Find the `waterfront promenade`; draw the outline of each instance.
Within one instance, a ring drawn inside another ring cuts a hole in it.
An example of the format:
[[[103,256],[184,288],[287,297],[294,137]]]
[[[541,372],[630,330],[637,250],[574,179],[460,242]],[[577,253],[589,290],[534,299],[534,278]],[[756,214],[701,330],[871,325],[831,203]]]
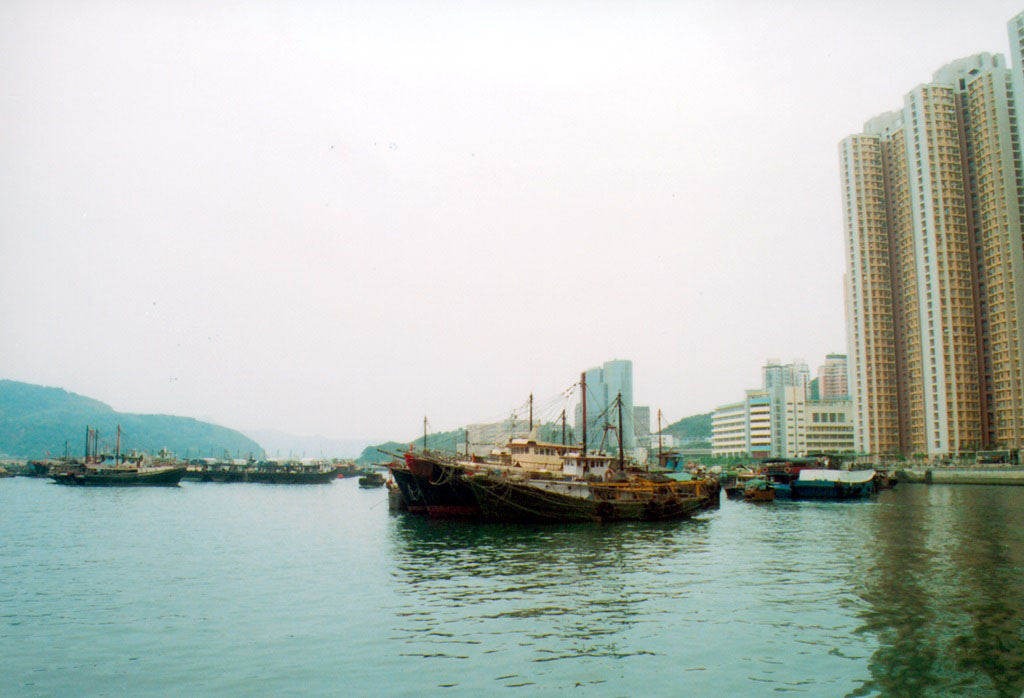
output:
[[[896,469],[896,474],[901,483],[973,485],[1024,485],[1024,468],[1018,466],[1008,467],[978,466],[980,467],[917,467],[902,469]]]

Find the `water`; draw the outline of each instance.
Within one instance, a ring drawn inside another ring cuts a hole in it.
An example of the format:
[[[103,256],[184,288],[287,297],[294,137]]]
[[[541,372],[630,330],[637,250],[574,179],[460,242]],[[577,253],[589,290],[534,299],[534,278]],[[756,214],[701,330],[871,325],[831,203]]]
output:
[[[360,490],[352,479],[318,487],[185,483],[178,489],[77,489],[16,477],[0,484],[0,695],[481,695],[765,695],[778,692],[815,696],[928,695],[1019,696],[1024,681],[1024,488],[903,486],[863,502],[779,502],[762,506],[730,501],[694,521],[663,524],[508,526],[431,521],[387,512],[384,490]]]

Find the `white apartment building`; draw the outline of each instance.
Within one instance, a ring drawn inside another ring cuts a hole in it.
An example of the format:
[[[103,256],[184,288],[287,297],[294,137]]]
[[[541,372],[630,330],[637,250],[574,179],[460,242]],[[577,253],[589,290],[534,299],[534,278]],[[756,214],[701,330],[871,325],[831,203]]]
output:
[[[771,455],[771,399],[765,391],[757,390],[748,390],[744,401],[717,407],[712,416],[712,455],[719,456],[763,458]]]
[[[851,453],[855,451],[852,402],[848,399],[810,400],[809,395],[806,365],[794,364],[784,367],[770,361],[764,375],[771,388],[748,390],[743,401],[717,407],[712,416],[712,456],[763,458],[771,457],[794,458],[819,453]]]

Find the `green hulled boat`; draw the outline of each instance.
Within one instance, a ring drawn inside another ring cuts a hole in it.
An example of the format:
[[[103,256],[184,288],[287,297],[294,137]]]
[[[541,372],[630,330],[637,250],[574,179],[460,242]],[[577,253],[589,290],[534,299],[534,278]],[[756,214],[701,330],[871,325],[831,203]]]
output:
[[[162,450],[156,462],[149,456],[138,454],[123,457],[121,453],[121,429],[118,425],[116,450],[114,456],[102,454],[99,447],[99,433],[87,426],[85,457],[81,463],[73,463],[66,460],[58,469],[51,469],[50,476],[57,484],[76,486],[106,486],[115,487],[138,486],[177,486],[186,472],[186,466],[178,464],[168,452]]]
[[[81,465],[78,469],[50,475],[52,479],[59,484],[82,486],[111,486],[115,487],[136,486],[178,486],[187,469],[183,466],[136,467],[112,465],[108,467],[88,465]]]

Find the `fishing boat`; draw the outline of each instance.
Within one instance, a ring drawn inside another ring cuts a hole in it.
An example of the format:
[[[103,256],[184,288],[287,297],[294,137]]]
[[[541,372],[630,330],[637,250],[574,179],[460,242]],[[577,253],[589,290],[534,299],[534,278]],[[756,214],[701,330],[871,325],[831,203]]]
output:
[[[743,499],[745,490],[752,479],[756,478],[756,474],[749,470],[745,469],[732,472],[728,475],[728,479],[722,485],[727,498],[732,499]]]
[[[337,470],[333,464],[324,462],[305,463],[299,462],[259,462],[243,469],[243,481],[256,483],[275,484],[328,484],[337,479]]]
[[[418,480],[403,462],[396,461],[387,465],[400,497],[400,503],[394,508],[417,514],[427,515],[426,501]]]
[[[717,480],[702,478],[683,483],[648,471],[625,461],[621,429],[616,429],[619,438],[617,457],[564,443],[552,443],[539,440],[533,427],[531,395],[530,435],[511,438],[505,446],[495,449],[486,457],[471,457],[468,451],[463,459],[426,450],[426,418],[424,422],[424,448],[417,452],[410,450],[388,466],[405,509],[437,518],[479,518],[495,521],[549,521],[553,522],[682,519],[701,507],[718,501]],[[586,399],[582,397],[583,432],[582,444],[586,444]],[[622,425],[622,395],[615,401]],[[580,380],[581,394],[586,395],[586,374]],[[563,436],[565,431],[565,414],[563,410]]]
[[[526,478],[519,480],[501,475],[479,473],[468,476],[466,480],[476,495],[482,517],[489,521],[555,523],[559,522],[666,520],[687,518],[701,508],[702,502],[679,483],[634,479],[624,482],[579,481],[559,479]]]
[[[135,486],[178,486],[187,469],[183,466],[142,467],[120,464],[105,466],[101,464],[83,465],[81,469],[52,474],[50,477],[59,484],[83,486],[110,486],[114,487]]]
[[[791,484],[794,498],[803,499],[855,499],[869,496],[877,492],[876,479],[876,471],[872,469],[851,471],[827,469],[802,469],[797,479]]]
[[[767,502],[774,501],[775,497],[775,490],[773,486],[764,480],[755,478],[748,481],[743,492],[743,499],[748,502]]]
[[[358,483],[359,487],[364,488],[375,488],[383,486],[385,482],[383,475],[378,472],[369,472],[359,478]]]
[[[463,471],[452,457],[424,450],[420,452],[407,451],[400,460],[387,465],[396,484],[405,500],[406,507],[410,512],[425,514],[433,518],[471,518],[480,515],[479,506],[473,493],[464,480]]]
[[[85,458],[82,463],[68,463],[56,471],[51,472],[50,477],[58,484],[77,486],[102,486],[115,487],[138,486],[177,486],[186,472],[186,467],[177,463],[165,450],[155,460],[139,454],[123,456],[120,448],[122,431],[118,425],[116,451],[113,457],[99,452],[99,432],[87,427]]]

